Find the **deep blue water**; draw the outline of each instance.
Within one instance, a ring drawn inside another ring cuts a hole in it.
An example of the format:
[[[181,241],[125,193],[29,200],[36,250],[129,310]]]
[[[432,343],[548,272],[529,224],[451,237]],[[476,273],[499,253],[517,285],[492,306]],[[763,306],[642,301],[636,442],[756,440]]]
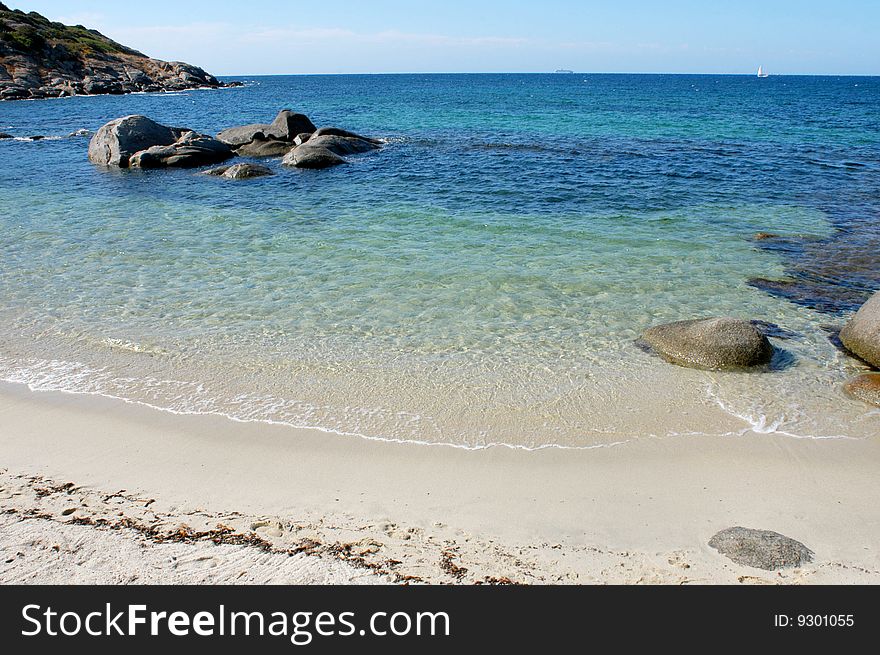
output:
[[[0,131],[62,139],[0,141],[0,308],[8,319],[1,350],[7,378],[132,398],[181,411],[213,411],[371,436],[480,445],[488,443],[590,445],[646,432],[666,402],[662,393],[631,406],[633,383],[681,385],[679,395],[755,425],[763,420],[813,435],[865,430],[864,408],[849,401],[824,424],[818,415],[839,404],[836,386],[850,365],[828,344],[820,325],[842,321],[880,284],[880,77],[576,75],[406,75],[258,77],[232,90],[0,103]],[[276,176],[238,183],[207,178],[194,171],[104,171],[86,160],[87,139],[65,135],[132,113],[211,134],[233,125],[270,121],[285,106],[306,113],[318,126],[334,125],[386,140],[383,151],[351,157],[349,165],[326,171],[287,170],[271,159]],[[772,381],[671,370],[630,346],[643,328],[657,322],[722,312],[780,322],[803,336],[789,348],[798,364]],[[705,428],[704,422],[672,418],[655,427],[658,435]],[[777,236],[755,242],[758,231]]]

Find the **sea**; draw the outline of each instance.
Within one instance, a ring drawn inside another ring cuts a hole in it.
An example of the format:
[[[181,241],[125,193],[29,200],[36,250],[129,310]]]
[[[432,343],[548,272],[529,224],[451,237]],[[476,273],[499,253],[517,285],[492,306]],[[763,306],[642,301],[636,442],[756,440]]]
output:
[[[880,77],[619,75],[575,74],[443,74],[239,77],[241,88],[0,103],[0,130],[17,137],[0,141],[0,380],[49,391],[102,395],[182,414],[209,414],[324,431],[328,438],[355,438],[468,448],[607,448],[642,439],[735,439],[751,433],[797,439],[866,439],[880,434],[880,411],[844,395],[841,384],[865,367],[835,346],[836,331],[880,285]],[[279,158],[264,161],[276,175],[242,182],[213,178],[194,170],[105,170],[88,163],[88,137],[67,135],[131,113],[210,134],[231,126],[270,121],[283,107],[304,113],[318,126],[336,126],[382,140],[382,150],[350,157],[347,165],[321,171],[284,168]],[[755,372],[713,372],[677,367],[638,346],[640,333],[657,323],[721,315],[760,321],[777,350],[771,365]]]

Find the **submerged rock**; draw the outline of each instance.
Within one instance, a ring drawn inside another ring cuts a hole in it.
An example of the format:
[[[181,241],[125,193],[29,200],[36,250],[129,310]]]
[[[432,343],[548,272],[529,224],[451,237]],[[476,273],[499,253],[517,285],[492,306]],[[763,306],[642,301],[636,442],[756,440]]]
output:
[[[237,180],[254,178],[263,176],[274,175],[273,171],[265,166],[247,163],[240,163],[229,166],[223,166],[205,171],[206,175],[218,176],[223,178]]]
[[[856,210],[854,215],[841,216],[837,219],[842,228],[828,239],[780,237],[756,241],[756,246],[774,253],[787,260],[785,277],[781,279],[754,278],[749,280],[750,285],[769,294],[824,313],[834,314],[858,309],[870,295],[871,291],[880,287],[880,224],[874,215],[860,215]]]
[[[839,337],[844,346],[850,351],[869,364],[880,369],[880,292],[876,292],[868,301],[864,303],[854,316],[850,319],[841,331]]]
[[[866,373],[855,377],[847,381],[844,386],[844,390],[851,396],[866,403],[878,406],[880,406],[880,373]]]
[[[0,133],[0,140],[13,139],[13,135],[7,133],[1,132]]]
[[[771,322],[755,319],[754,319],[749,322],[753,325],[766,336],[784,340],[800,338],[802,335]]]
[[[86,129],[79,129],[67,135],[69,138],[78,137],[89,137],[93,135],[93,131]]]
[[[769,363],[774,351],[768,339],[758,328],[747,321],[730,317],[688,320],[652,327],[645,331],[642,340],[667,361],[682,366],[718,370],[747,368]]]
[[[172,144],[154,146],[138,152],[131,156],[129,166],[134,168],[193,167],[201,166],[221,162],[232,157],[234,153],[228,145],[208,136],[189,131],[185,133],[176,141]]]
[[[128,167],[130,158],[136,153],[155,146],[166,146],[175,143],[185,130],[164,126],[142,115],[132,115],[112,120],[100,128],[90,141],[88,153],[89,160],[96,164],[107,166]]]
[[[752,529],[740,527],[732,527],[719,532],[710,539],[708,545],[738,564],[766,570],[775,570],[792,567],[799,567],[813,560],[814,553],[802,543],[773,531]]]

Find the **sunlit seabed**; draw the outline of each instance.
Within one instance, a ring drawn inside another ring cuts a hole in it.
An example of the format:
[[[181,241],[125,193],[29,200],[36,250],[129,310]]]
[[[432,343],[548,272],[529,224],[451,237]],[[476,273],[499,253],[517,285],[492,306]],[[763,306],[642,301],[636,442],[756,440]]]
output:
[[[2,172],[0,254],[3,333],[0,337],[0,378],[40,389],[102,394],[181,413],[211,413],[248,421],[276,422],[371,438],[478,448],[499,443],[514,447],[601,447],[640,438],[698,434],[735,436],[749,430],[801,438],[865,438],[878,433],[880,413],[842,395],[840,386],[859,366],[836,350],[820,326],[842,321],[770,296],[746,284],[751,277],[780,278],[785,272],[781,256],[758,248],[751,238],[758,231],[798,237],[828,237],[835,229],[818,202],[803,202],[806,180],[789,201],[751,196],[730,166],[694,162],[696,146],[682,145],[681,167],[708,168],[710,181],[675,182],[676,176],[653,180],[639,159],[657,154],[643,144],[627,161],[598,166],[578,140],[571,163],[560,164],[553,148],[535,155],[528,134],[507,133],[443,145],[434,131],[403,138],[381,124],[365,131],[390,138],[383,152],[355,159],[349,168],[319,173],[281,170],[273,178],[232,185],[181,171],[100,173],[84,162],[86,140],[2,145],[0,164],[39,162],[44,169]],[[721,314],[764,319],[796,333],[792,339],[778,340],[777,371],[750,374],[697,371],[672,366],[636,348],[633,342],[649,324]],[[212,128],[255,120],[228,109]],[[89,106],[113,115],[121,100],[91,98]],[[186,124],[194,114],[191,107],[176,106],[175,124]],[[217,97],[202,92],[174,99],[205,103]],[[265,101],[264,119],[289,101]],[[79,120],[73,127],[97,127],[106,117]]]

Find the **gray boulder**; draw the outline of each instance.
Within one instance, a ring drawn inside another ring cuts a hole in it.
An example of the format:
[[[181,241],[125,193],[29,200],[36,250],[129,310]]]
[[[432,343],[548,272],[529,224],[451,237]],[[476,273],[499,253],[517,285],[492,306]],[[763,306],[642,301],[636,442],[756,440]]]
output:
[[[880,292],[876,292],[867,302],[866,301],[840,332],[840,340],[847,349],[874,367],[880,368]]]
[[[114,167],[128,167],[130,158],[136,153],[155,146],[167,146],[175,143],[185,130],[169,127],[159,124],[144,116],[138,115],[132,115],[112,120],[100,128],[89,143],[88,156],[90,161],[99,165]]]
[[[336,135],[313,135],[307,143],[310,147],[321,148],[325,148],[340,156],[366,152],[380,148],[370,141],[356,137],[348,137]]]
[[[194,167],[222,162],[232,157],[234,153],[228,145],[208,136],[189,131],[183,134],[174,144],[154,146],[138,152],[130,157],[129,166],[135,168]]]
[[[710,539],[708,545],[738,564],[766,570],[775,570],[791,567],[799,567],[813,560],[814,553],[802,543],[773,531],[752,529],[740,527],[732,527],[719,532]]]
[[[300,133],[295,137],[294,142],[295,145],[301,145],[309,140],[312,135],[311,133]]]
[[[256,138],[260,137],[293,143],[296,135],[306,132],[310,133],[316,130],[312,122],[304,115],[285,109],[280,112],[271,124],[254,124],[231,128],[221,131],[216,138],[235,148],[239,147],[251,142]]]
[[[852,378],[845,383],[844,389],[850,396],[869,404],[880,406],[880,373],[866,373]]]
[[[649,328],[641,338],[652,350],[668,361],[681,366],[717,370],[746,368],[768,363],[773,356],[773,348],[766,336],[751,322],[729,317],[681,321]]]
[[[313,131],[312,137],[327,136],[335,136],[356,139],[369,142],[378,147],[381,145],[381,141],[367,137],[365,137],[349,131],[334,127],[324,127]]]
[[[316,128],[310,119],[305,115],[285,109],[280,112],[269,126],[266,135],[272,137],[282,140],[292,142],[298,134],[315,132]]]
[[[296,147],[287,154],[282,161],[283,165],[306,169],[322,169],[347,163],[344,159],[327,148],[312,145],[311,142]]]
[[[261,133],[257,133],[252,141],[237,147],[236,152],[239,156],[250,157],[275,157],[284,156],[294,147],[294,143],[266,137]]]
[[[263,176],[274,175],[273,171],[267,167],[260,165],[248,163],[240,163],[229,166],[223,166],[205,171],[206,175],[216,176],[234,180],[249,179]]]
[[[266,124],[251,124],[251,125],[229,128],[218,133],[217,139],[225,143],[234,148],[241,146],[254,140],[258,135],[265,138],[265,132],[268,127]]]

